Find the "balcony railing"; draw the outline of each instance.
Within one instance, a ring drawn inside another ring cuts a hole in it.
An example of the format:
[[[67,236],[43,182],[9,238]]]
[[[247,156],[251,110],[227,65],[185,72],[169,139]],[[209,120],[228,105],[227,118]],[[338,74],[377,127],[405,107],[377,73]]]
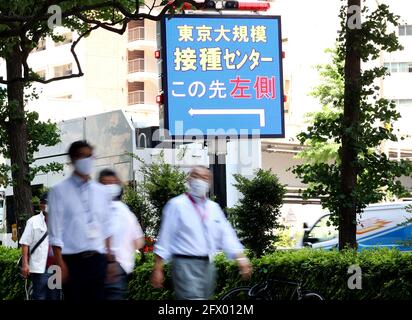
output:
[[[145,70],[144,64],[144,59],[141,58],[137,59],[128,61],[128,73],[140,72],[144,72]]]
[[[128,105],[140,104],[144,104],[144,91],[140,90],[139,91],[129,92],[128,95]]]
[[[130,42],[140,40],[144,40],[145,38],[145,36],[144,27],[136,27],[138,28],[129,29],[128,32],[128,41]]]

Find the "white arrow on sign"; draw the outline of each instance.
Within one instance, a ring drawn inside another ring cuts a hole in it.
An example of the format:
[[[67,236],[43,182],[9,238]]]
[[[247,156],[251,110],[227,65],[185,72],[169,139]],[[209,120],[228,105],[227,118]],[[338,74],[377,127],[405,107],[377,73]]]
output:
[[[265,110],[263,109],[196,109],[190,108],[189,113],[191,116],[196,115],[250,115],[259,115],[260,121],[260,126],[263,127],[265,126]]]

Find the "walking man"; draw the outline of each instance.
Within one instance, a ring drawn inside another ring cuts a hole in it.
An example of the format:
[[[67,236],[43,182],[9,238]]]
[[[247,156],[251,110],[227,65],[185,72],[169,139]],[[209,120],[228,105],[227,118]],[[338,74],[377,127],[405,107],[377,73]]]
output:
[[[156,260],[152,276],[152,285],[156,288],[161,288],[164,280],[163,263],[171,260],[172,276],[176,299],[193,300],[208,299],[212,297],[214,291],[216,273],[212,259],[218,250],[223,250],[229,258],[235,259],[238,263],[242,277],[246,279],[250,277],[251,269],[249,261],[243,254],[243,247],[239,241],[233,229],[227,220],[219,205],[207,198],[211,178],[210,171],[205,167],[196,167],[189,173],[189,188],[188,192],[170,200],[164,208],[160,231],[155,247]]]
[[[107,263],[114,261],[114,257],[110,250],[110,239],[111,233],[109,211],[111,200],[103,186],[91,180],[90,175],[93,168],[93,148],[87,141],[75,141],[69,148],[68,152],[71,163],[75,168],[72,175],[51,189],[49,197],[49,224],[50,242],[53,247],[56,262],[61,269],[64,296],[66,300],[102,300],[104,296],[104,284],[107,268]]]
[[[22,267],[21,272],[23,277],[26,278],[30,277],[33,287],[32,300],[60,300],[60,290],[56,288],[49,288],[48,281],[52,273],[48,273],[48,269],[53,263],[53,258],[49,244],[47,225],[47,193],[40,198],[40,213],[28,219],[20,241],[22,252]]]
[[[125,204],[121,201],[122,191],[121,181],[113,170],[109,169],[103,169],[99,175],[99,182],[104,185],[108,192],[111,196],[112,200],[110,208],[111,222],[113,232],[111,240],[111,248],[115,258],[113,265],[114,273],[111,277],[106,279],[105,288],[105,299],[110,300],[124,300],[127,290],[127,277],[133,270],[135,263],[135,252],[144,246],[144,235],[136,217]]]

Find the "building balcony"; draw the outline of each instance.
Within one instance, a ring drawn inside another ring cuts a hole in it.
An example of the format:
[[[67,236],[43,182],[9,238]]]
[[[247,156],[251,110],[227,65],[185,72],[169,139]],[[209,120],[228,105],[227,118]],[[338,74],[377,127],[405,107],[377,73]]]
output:
[[[128,75],[127,79],[129,82],[144,81],[150,81],[155,84],[158,85],[159,81],[159,74],[156,72],[147,71],[144,67],[144,62],[139,59],[135,60],[133,60],[128,62]]]
[[[131,50],[137,50],[147,48],[157,49],[157,44],[156,39],[148,37],[145,33],[145,28],[143,27],[136,27],[138,28],[129,29],[128,32],[128,49]]]

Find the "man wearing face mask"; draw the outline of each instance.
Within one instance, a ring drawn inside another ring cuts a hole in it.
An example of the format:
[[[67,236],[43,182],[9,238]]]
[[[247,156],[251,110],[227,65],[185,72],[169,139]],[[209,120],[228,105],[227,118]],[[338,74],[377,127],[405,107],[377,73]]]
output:
[[[22,265],[21,272],[23,277],[26,278],[30,277],[33,285],[33,293],[31,298],[34,300],[60,300],[60,290],[49,288],[48,281],[52,273],[48,273],[48,268],[54,264],[54,260],[49,243],[47,232],[47,219],[48,215],[47,196],[47,192],[40,197],[40,213],[28,219],[22,236],[19,243],[22,245]]]
[[[163,261],[171,261],[172,277],[176,299],[193,300],[209,299],[213,295],[215,284],[215,271],[213,259],[217,251],[223,250],[229,259],[236,259],[243,279],[248,279],[251,274],[251,267],[249,261],[243,254],[243,247],[239,241],[233,229],[227,220],[219,205],[207,198],[211,178],[209,170],[205,167],[194,167],[189,176],[189,187],[188,192],[170,200],[164,208],[160,232],[155,247],[156,260],[151,280],[154,287],[161,288],[164,280]]]
[[[136,251],[142,248],[144,244],[144,235],[136,217],[129,209],[126,204],[121,201],[122,189],[120,180],[112,169],[103,169],[99,175],[99,181],[106,188],[112,199],[110,210],[111,214],[112,228],[111,249],[115,257],[115,261],[111,262],[114,270],[113,274],[106,279],[105,290],[105,299],[110,300],[124,300],[127,289],[127,275],[133,271],[135,260],[135,255]]]
[[[49,241],[53,248],[56,263],[61,269],[64,296],[65,300],[102,300],[104,296],[104,282],[106,275],[107,263],[115,260],[110,248],[110,240],[111,232],[109,210],[111,199],[104,187],[89,179],[93,168],[93,149],[87,141],[75,141],[69,148],[68,152],[70,160],[74,168],[73,174],[63,181],[53,187],[49,193]]]

